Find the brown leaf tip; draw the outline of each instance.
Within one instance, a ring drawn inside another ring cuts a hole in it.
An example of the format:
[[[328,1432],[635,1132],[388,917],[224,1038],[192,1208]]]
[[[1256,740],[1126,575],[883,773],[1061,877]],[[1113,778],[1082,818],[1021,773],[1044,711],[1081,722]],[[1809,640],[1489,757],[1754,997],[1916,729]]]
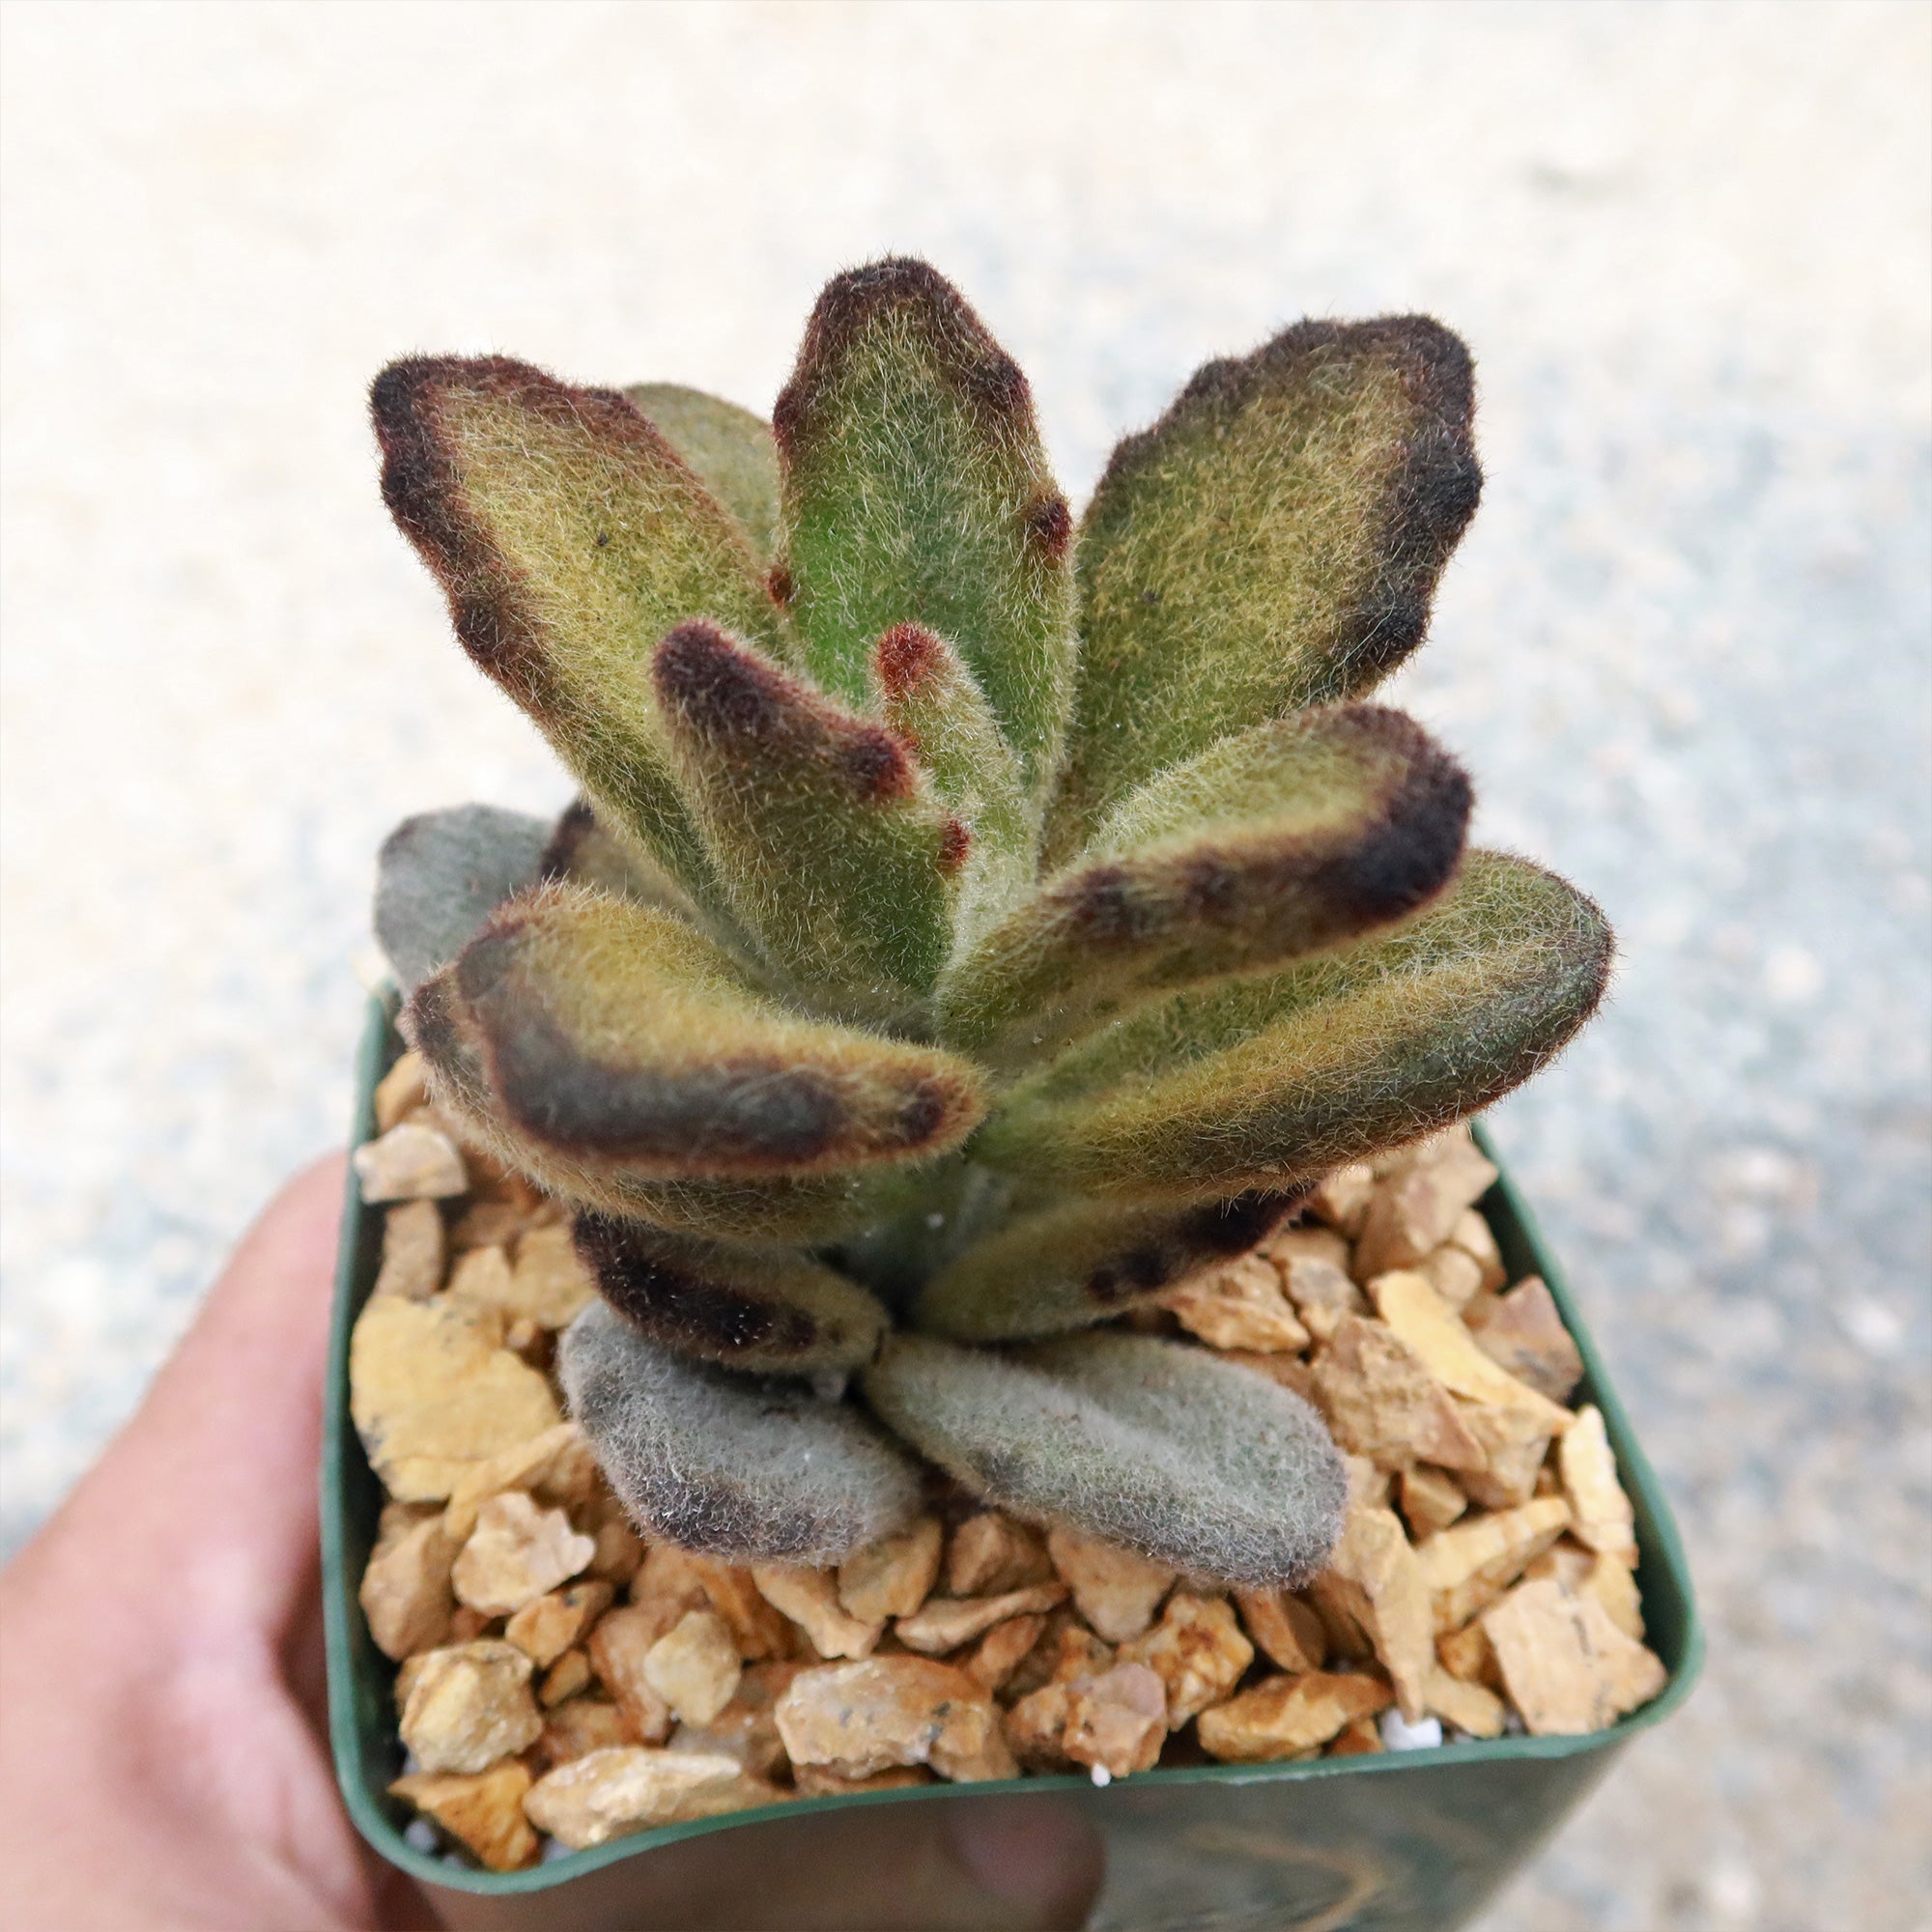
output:
[[[1058,564],[1065,557],[1073,532],[1073,520],[1065,498],[1056,492],[1037,497],[1029,507],[1026,517],[1028,538],[1035,550],[1050,564]]]
[[[585,1210],[575,1216],[573,1244],[606,1300],[636,1326],[671,1347],[716,1358],[755,1350],[798,1355],[819,1341],[818,1326],[804,1310],[781,1301],[761,1299],[653,1252],[653,1232],[602,1213]]]
[[[948,653],[943,641],[930,630],[917,623],[905,622],[892,626],[879,639],[873,649],[881,688],[889,701],[903,702],[915,695],[921,687],[944,670]]]
[[[572,873],[582,846],[597,829],[594,811],[587,799],[579,796],[560,815],[539,867],[539,882],[547,883],[567,879]]]
[[[838,761],[852,790],[863,800],[880,803],[911,797],[916,788],[913,768],[905,748],[895,736],[881,726],[848,724]]]
[[[939,369],[991,416],[1010,421],[1031,412],[1030,390],[1022,371],[1001,348],[957,289],[924,260],[893,256],[837,275],[825,286],[810,315],[794,373],[774,407],[773,429],[781,453],[789,458],[846,357],[864,335],[885,320],[898,320],[924,338]]]
[[[774,605],[781,611],[789,611],[794,600],[796,587],[794,577],[788,565],[781,561],[774,564],[766,574],[764,584],[767,594]]]
[[[964,865],[973,844],[973,834],[961,820],[949,814],[941,825],[938,862],[941,871],[949,875],[954,873]]]
[[[652,677],[666,710],[699,737],[831,761],[852,793],[863,802],[881,803],[912,797],[917,781],[911,758],[901,741],[881,725],[854,719],[756,654],[734,643],[714,622],[695,620],[673,628],[658,644],[652,660]]]
[[[460,641],[473,661],[526,704],[541,708],[548,682],[519,571],[500,554],[486,522],[469,502],[456,425],[460,411],[482,400],[509,405],[537,420],[614,450],[645,451],[655,463],[679,460],[655,430],[621,393],[608,389],[572,387],[531,364],[495,355],[487,357],[412,356],[391,364],[377,377],[370,390],[371,416],[383,459],[382,495],[393,518],[445,590]]]
[[[392,516],[440,576],[473,558],[476,537],[458,499],[461,484],[448,420],[448,412],[466,401],[487,399],[506,402],[551,423],[576,428],[590,436],[647,442],[659,456],[672,453],[626,397],[611,389],[571,387],[537,366],[502,355],[469,358],[446,356],[407,356],[383,369],[370,387],[371,417],[384,462],[382,491]]]
[[[440,1070],[450,1071],[464,1067],[469,1050],[455,1012],[446,970],[422,982],[405,1005],[400,1015],[400,1030],[410,1045]]]
[[[397,525],[454,596],[458,595],[457,576],[476,563],[474,535],[452,501],[459,482],[441,418],[440,405],[448,394],[462,386],[506,386],[541,373],[500,356],[472,361],[447,356],[411,356],[390,364],[378,375],[370,389],[371,417],[383,461],[382,497]]]
[[[1364,924],[1393,921],[1417,910],[1447,886],[1462,863],[1474,791],[1465,770],[1406,715],[1385,707],[1358,705],[1340,713],[1337,723],[1346,735],[1368,743],[1400,772],[1383,798],[1373,829],[1315,874],[1313,882],[1321,894],[1350,907]]]
[[[738,648],[719,626],[707,620],[695,620],[675,626],[660,641],[652,657],[651,675],[661,700],[671,712],[703,735],[764,737],[781,729],[789,681],[773,667]]]

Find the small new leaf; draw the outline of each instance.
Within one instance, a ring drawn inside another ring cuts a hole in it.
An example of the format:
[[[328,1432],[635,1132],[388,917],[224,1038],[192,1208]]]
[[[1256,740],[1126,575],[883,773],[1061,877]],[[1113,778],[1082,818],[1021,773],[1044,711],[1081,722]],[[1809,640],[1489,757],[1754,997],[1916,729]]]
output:
[[[939,803],[902,743],[885,727],[851,714],[708,623],[693,622],[668,633],[650,666],[679,780],[733,910],[773,964],[817,1007],[883,1019],[901,1013],[931,987],[950,948],[952,906],[972,835]]]
[[[1023,776],[973,674],[953,648],[923,626],[901,623],[884,634],[873,648],[874,704],[929,776],[936,795],[972,835],[953,918],[955,947],[969,944],[1030,886],[1035,865],[1039,821]]]

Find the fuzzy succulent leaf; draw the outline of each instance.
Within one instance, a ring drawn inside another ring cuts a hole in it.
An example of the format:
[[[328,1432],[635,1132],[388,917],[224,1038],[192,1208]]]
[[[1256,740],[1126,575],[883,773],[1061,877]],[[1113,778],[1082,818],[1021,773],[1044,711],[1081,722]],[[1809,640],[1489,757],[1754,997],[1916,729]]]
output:
[[[626,1183],[824,1179],[838,1184],[856,1170],[928,1157],[957,1144],[980,1115],[980,1079],[970,1064],[936,1049],[800,1017],[746,983],[726,955],[673,915],[567,884],[553,882],[503,905],[456,961],[421,987],[410,1007],[409,1029],[454,1107],[480,1115],[518,1148],[525,1164],[570,1198],[621,1214],[634,1206]]]
[[[747,409],[696,389],[667,383],[628,385],[624,392],[719,502],[738,520],[754,556],[763,564],[770,560],[776,540],[780,488],[777,452],[770,425]]]
[[[744,531],[627,398],[612,390],[569,387],[526,363],[489,358],[411,358],[387,368],[372,387],[372,408],[384,457],[384,496],[395,519],[444,586],[459,637],[469,656],[530,715],[604,813],[639,839],[693,897],[709,904],[716,895],[699,840],[675,788],[646,667],[665,632],[692,616],[706,616],[782,653],[784,623],[765,592]]]
[[[950,949],[952,908],[972,835],[941,803],[901,742],[886,727],[847,711],[711,624],[695,621],[670,631],[652,659],[651,672],[679,782],[735,915],[781,976],[815,1007],[889,1019],[917,1002],[934,981]]]
[[[604,1302],[591,1303],[559,1341],[558,1367],[569,1411],[582,1426],[618,1497],[646,1531],[680,1546],[732,1560],[824,1565],[905,1525],[919,1506],[920,1475],[911,1461],[853,1406],[818,1399],[800,1381],[750,1378],[691,1361],[648,1339]]]
[[[915,1207],[921,1195],[922,1169],[885,1166],[766,1180],[625,1180],[611,1186],[596,1204],[664,1228],[755,1246],[788,1245],[813,1247],[841,1240]],[[568,1194],[569,1186],[558,1182],[555,1191]]]
[[[1205,364],[1158,423],[1117,446],[1082,522],[1078,551],[1082,668],[1050,853],[1073,850],[1115,801],[1165,766],[1195,754],[1218,737],[1305,706],[1362,695],[1421,641],[1436,578],[1476,505],[1481,481],[1470,437],[1474,381],[1463,344],[1430,317],[1400,315],[1358,324],[1302,321],[1247,356]]]
[[[1216,1361],[1207,1350],[1104,1330],[1031,1346],[1002,1355],[913,1335],[893,1335],[862,1378],[867,1400],[894,1430],[978,1494],[1024,1519],[1067,1524],[1182,1571],[1256,1586],[1297,1585],[1322,1565],[1339,1536],[1348,1494],[1346,1469],[1319,1416],[1306,1403],[1267,1378]]]
[[[887,1325],[887,1313],[877,1300],[843,1275],[783,1249],[739,1247],[594,1212],[581,1212],[574,1223],[574,1244],[605,1299],[644,1335],[685,1356],[754,1374],[806,1374],[850,1369],[872,1355]]]
[[[943,1037],[998,1064],[1041,1058],[1119,1012],[1176,990],[1225,977],[1264,973],[1409,917],[1445,888],[1461,859],[1472,795],[1465,774],[1404,714],[1368,705],[1318,709],[1253,727],[1163,773],[1121,803],[1078,858],[1050,877],[964,956],[941,989]]]
[[[923,262],[892,258],[835,277],[814,306],[795,371],[773,412],[782,477],[781,557],[775,580],[795,620],[810,669],[826,690],[856,705],[867,699],[867,660],[874,639],[902,621],[925,626],[957,645],[990,702],[1030,783],[1042,784],[1055,769],[1073,668],[1070,512],[1045,462],[1025,378],[951,284]]]
[[[1028,1340],[1093,1325],[1145,1302],[1200,1266],[1242,1254],[1267,1236],[1299,1203],[1301,1191],[1253,1191],[1225,1201],[1149,1208],[1124,1207],[1117,1200],[1075,1200],[1017,1214],[1005,1226],[968,1246],[922,1286],[910,1316],[918,1327],[962,1343]]]
[[[1434,1130],[1492,1103],[1550,1059],[1596,1009],[1605,985],[1613,943],[1599,908],[1555,875],[1512,856],[1475,852],[1436,907],[1394,935],[1267,978],[1176,997],[1122,1021],[1021,1086],[973,1141],[977,1157],[1038,1182],[1134,1199],[1219,1196],[1251,1187],[1282,1186]]]
[[[553,837],[549,821],[485,805],[472,804],[411,816],[398,825],[383,844],[379,857],[374,923],[377,936],[406,994],[460,952],[495,908],[541,876]]]
[[[955,946],[972,940],[1032,884],[1039,822],[1023,776],[987,700],[959,653],[923,626],[900,623],[884,634],[873,648],[872,670],[875,707],[929,775],[936,794],[971,836],[953,918]]]

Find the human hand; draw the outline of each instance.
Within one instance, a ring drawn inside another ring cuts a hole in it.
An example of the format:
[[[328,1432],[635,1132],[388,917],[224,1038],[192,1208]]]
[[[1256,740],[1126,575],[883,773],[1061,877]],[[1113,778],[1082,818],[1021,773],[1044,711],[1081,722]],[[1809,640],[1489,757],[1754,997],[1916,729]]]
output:
[[[0,1885],[9,1925],[29,1932],[431,1932],[438,1923],[419,1890],[362,1845],[337,1796],[326,1745],[316,1488],[327,1346],[344,1164],[339,1155],[304,1170],[270,1205],[245,1237],[138,1411],[55,1515],[0,1576]],[[673,1886],[661,1922],[684,1932],[760,1921],[846,1932],[1080,1926],[1101,1881],[1099,1841],[1071,1805],[990,1798],[799,1819],[747,1889],[679,1859],[690,1884]],[[826,1871],[850,1874],[831,1897]]]
[[[276,1198],[243,1240],[137,1412],[72,1493],[0,1577],[0,1818],[10,1912],[23,1932],[358,1932],[436,1924],[412,1886],[368,1856],[340,1804],[324,1747],[317,1483],[330,1286],[345,1171],[339,1156],[308,1168]]]

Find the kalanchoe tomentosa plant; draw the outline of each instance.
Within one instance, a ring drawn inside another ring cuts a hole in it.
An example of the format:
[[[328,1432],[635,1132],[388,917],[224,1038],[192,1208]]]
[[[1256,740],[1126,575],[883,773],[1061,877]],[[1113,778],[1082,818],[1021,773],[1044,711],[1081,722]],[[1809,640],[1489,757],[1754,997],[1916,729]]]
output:
[[[603,1293],[564,1338],[563,1381],[615,1488],[646,1526],[688,1546],[757,1559],[826,1562],[896,1526],[918,1504],[922,1457],[1006,1510],[1117,1541],[1178,1569],[1248,1583],[1297,1581],[1326,1557],[1345,1507],[1344,1470],[1315,1412],[1276,1383],[1189,1348],[1103,1324],[1195,1267],[1256,1244],[1324,1171],[1442,1127],[1514,1087],[1568,1040],[1601,997],[1611,939],[1591,902],[1532,864],[1463,847],[1471,792],[1462,769],[1404,715],[1358,701],[1421,640],[1435,579],[1478,500],[1469,357],[1429,318],[1297,324],[1248,356],[1205,365],[1159,422],[1119,445],[1078,526],[1046,466],[1024,377],[952,288],[923,263],[892,259],[836,277],[820,298],[772,422],[680,387],[574,388],[504,357],[399,361],[373,387],[388,507],[444,586],[466,650],[539,724],[583,792],[556,827],[478,806],[411,819],[384,847],[377,924],[409,996],[403,1024],[461,1132],[577,1207],[576,1240]]]

